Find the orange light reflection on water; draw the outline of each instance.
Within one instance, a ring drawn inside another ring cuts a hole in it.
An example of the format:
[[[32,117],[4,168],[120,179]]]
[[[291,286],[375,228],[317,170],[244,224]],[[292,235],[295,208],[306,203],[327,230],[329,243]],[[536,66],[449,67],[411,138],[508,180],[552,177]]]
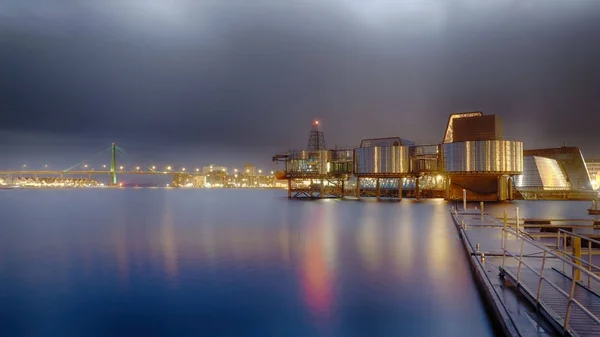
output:
[[[306,233],[303,236],[301,271],[301,282],[304,299],[310,311],[315,317],[321,321],[326,320],[330,315],[332,311],[334,297],[333,282],[333,274],[336,264],[337,242],[336,231],[337,219],[333,219],[331,210],[326,206],[324,211],[323,208],[312,211],[312,215],[307,217]]]

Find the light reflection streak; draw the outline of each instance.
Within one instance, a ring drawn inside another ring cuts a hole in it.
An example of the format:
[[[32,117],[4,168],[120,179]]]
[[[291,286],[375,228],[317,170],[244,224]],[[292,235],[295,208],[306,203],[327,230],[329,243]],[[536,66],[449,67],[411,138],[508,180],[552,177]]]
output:
[[[332,311],[333,299],[333,277],[332,272],[335,268],[336,261],[335,260],[336,239],[335,232],[336,220],[329,211],[325,214],[320,214],[321,209],[311,211],[312,216],[307,217],[308,222],[304,227],[306,231],[304,238],[302,253],[301,272],[301,281],[303,293],[303,297],[312,314],[317,318],[321,320],[327,319]]]
[[[367,270],[378,270],[382,264],[382,256],[381,247],[382,245],[380,241],[379,233],[381,229],[379,225],[379,216],[377,204],[372,204],[367,206],[367,209],[363,216],[358,228],[357,241],[359,253]]]
[[[449,303],[455,300],[457,296],[467,296],[469,282],[464,273],[455,273],[454,270],[457,269],[457,263],[461,263],[462,256],[456,254],[462,252],[462,247],[453,247],[452,244],[456,235],[453,227],[449,225],[450,221],[447,209],[443,204],[433,206],[436,208],[431,212],[431,218],[429,219],[428,244],[426,268],[431,280],[430,284],[441,303]]]
[[[410,207],[404,207],[401,211],[402,217],[400,221],[396,224],[395,233],[396,240],[392,246],[394,250],[395,254],[394,254],[398,270],[401,275],[410,273],[413,266],[413,262],[416,257],[415,252],[416,247],[413,244],[414,240],[413,225],[414,227],[413,220],[411,216]]]
[[[170,281],[176,283],[178,279],[178,261],[176,241],[174,233],[174,227],[170,209],[166,209],[165,214],[160,232],[160,239],[163,255],[164,271]]]

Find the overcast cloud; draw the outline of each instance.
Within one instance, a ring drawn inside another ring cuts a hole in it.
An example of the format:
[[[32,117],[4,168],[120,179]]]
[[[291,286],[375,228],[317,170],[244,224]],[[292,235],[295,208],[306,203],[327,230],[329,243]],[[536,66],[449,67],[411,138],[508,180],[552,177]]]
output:
[[[268,163],[273,152],[305,147],[312,119],[322,120],[327,146],[351,146],[368,137],[399,136],[421,142],[440,142],[449,113],[476,110],[498,115],[504,120],[506,137],[523,139],[526,148],[559,146],[562,142],[581,147],[587,157],[600,157],[600,64],[600,1],[510,0],[412,0],[252,1],[118,0],[90,1],[11,0],[0,3],[0,152],[4,153],[2,167],[33,157],[53,158],[60,165],[97,151],[115,141],[133,152],[163,160],[205,164],[220,161],[233,166],[249,161]]]

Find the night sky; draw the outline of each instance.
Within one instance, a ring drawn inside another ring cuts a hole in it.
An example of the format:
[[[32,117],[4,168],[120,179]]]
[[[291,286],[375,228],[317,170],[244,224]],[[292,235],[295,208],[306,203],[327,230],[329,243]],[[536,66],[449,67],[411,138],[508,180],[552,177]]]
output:
[[[27,163],[35,167],[47,162],[64,168],[115,143],[127,149],[129,162],[149,160],[195,165],[219,163],[234,167],[249,162],[268,168],[272,154],[306,146],[312,120],[322,120],[327,146],[357,146],[362,138],[396,136],[427,143],[441,142],[449,113],[476,110],[503,118],[506,137],[522,139],[526,148],[578,145],[587,157],[600,157],[600,1],[556,0],[241,0],[237,1],[167,0],[3,0],[0,6],[0,167],[10,168]]]

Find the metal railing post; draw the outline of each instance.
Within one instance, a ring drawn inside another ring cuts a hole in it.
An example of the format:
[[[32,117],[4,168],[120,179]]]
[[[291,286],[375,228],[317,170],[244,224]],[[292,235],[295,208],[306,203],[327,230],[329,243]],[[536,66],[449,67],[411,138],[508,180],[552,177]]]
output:
[[[521,238],[522,241],[520,251],[519,262],[517,274],[517,285],[521,284],[520,283],[520,277],[521,267],[523,263],[522,261],[524,246],[525,239]]]
[[[566,332],[569,326],[568,324],[569,322],[573,299],[575,287],[576,283],[575,278],[572,278],[571,288],[570,291],[566,313],[564,327],[564,331]]]
[[[546,259],[547,252],[545,251],[544,250],[543,256],[541,269],[540,274],[540,278],[538,286],[536,301],[539,305],[540,298],[541,296],[541,292],[544,276],[543,278]]]
[[[588,241],[588,270],[591,274],[592,272],[592,256],[591,251],[592,247],[591,242],[590,240],[586,240]],[[588,273],[587,278],[588,288],[592,287],[591,286],[591,279]]]
[[[573,261],[576,265],[581,266],[581,238],[574,236],[572,236],[571,243],[572,241],[573,252],[573,256],[575,257],[574,261]],[[576,281],[580,281],[581,279],[581,274],[580,269],[574,267],[572,276]]]
[[[520,222],[519,211],[519,207],[516,207],[516,228],[517,234],[520,234]]]
[[[501,247],[504,251],[505,248],[506,232],[505,233],[507,226],[507,212],[508,211],[504,210],[504,217],[502,233]]]
[[[563,238],[563,257],[566,254],[567,250],[567,235],[566,232]],[[563,259],[563,268],[562,272],[565,273],[565,262]]]

